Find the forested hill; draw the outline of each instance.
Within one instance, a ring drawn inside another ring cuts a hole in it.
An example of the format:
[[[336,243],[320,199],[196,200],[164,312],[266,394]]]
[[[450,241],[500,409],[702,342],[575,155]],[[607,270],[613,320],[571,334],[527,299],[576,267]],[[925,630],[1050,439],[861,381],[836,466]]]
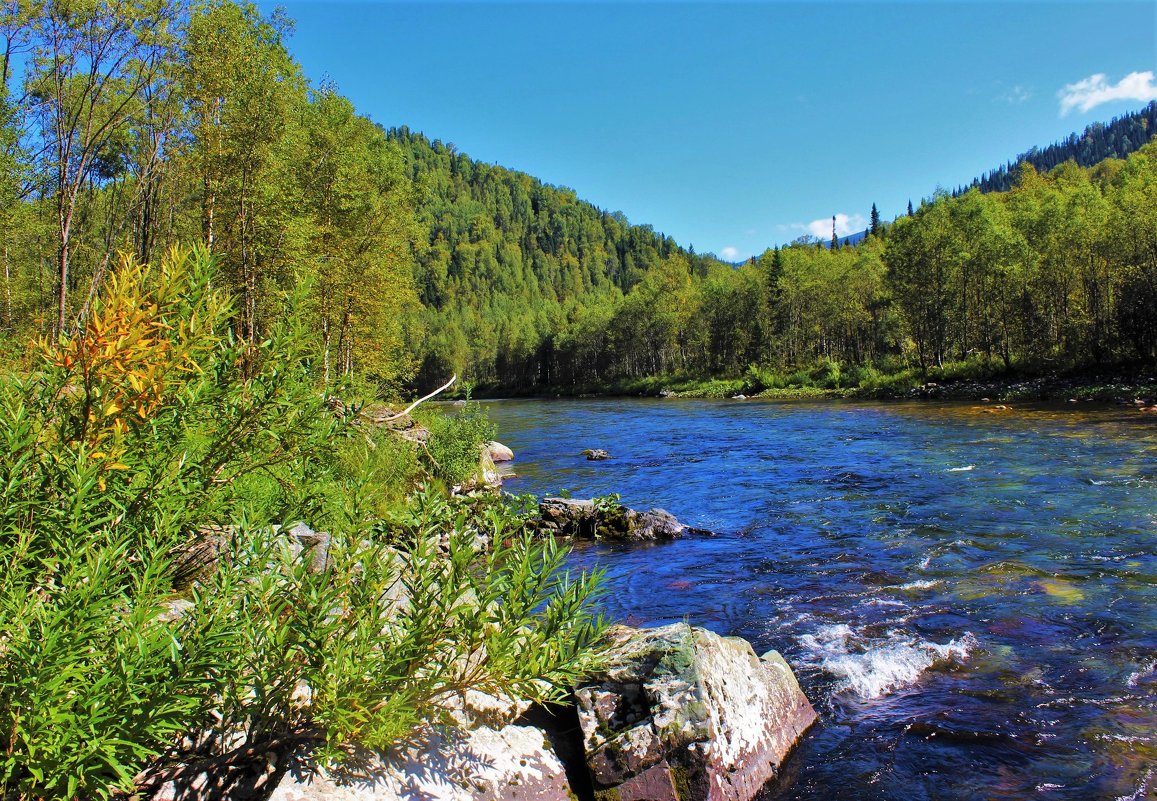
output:
[[[1157,100],[1138,111],[1115,118],[1108,123],[1092,123],[1080,133],[1075,132],[1064,140],[1041,149],[1034,147],[1004,165],[973,180],[969,187],[979,188],[981,192],[1008,191],[1015,183],[1015,168],[1022,163],[1029,163],[1039,172],[1047,172],[1067,161],[1074,161],[1081,167],[1091,167],[1108,158],[1122,159],[1149,142],[1157,131]],[[961,195],[967,188],[959,188],[954,194]]]
[[[1157,352],[1157,280],[1152,215],[1157,206],[1157,144],[1083,169],[1069,160],[1045,174],[1026,164],[1010,191],[940,196],[853,244],[793,243],[735,267],[679,247],[673,240],[578,199],[573,191],[547,185],[525,174],[473,161],[448,145],[401,128],[388,133],[416,187],[418,232],[413,265],[421,341],[412,343],[419,370],[415,386],[432,387],[454,372],[490,392],[589,391],[662,377],[746,377],[745,389],[816,380],[828,386],[872,382],[877,368],[887,373],[975,360],[981,369],[1039,369],[1130,362],[1152,364]]]
[[[578,198],[571,189],[548,185],[524,173],[475,161],[449,145],[403,127],[390,130],[387,138],[398,144],[418,191],[418,215],[424,238],[416,249],[415,285],[424,308],[426,339],[422,348],[419,384],[431,382],[452,372],[464,372],[475,380],[519,387],[557,383],[555,349],[572,346],[577,331],[601,319],[656,266],[677,261],[682,272],[705,273],[717,260],[692,253],[646,225],[630,225],[623,214],[604,211]]]

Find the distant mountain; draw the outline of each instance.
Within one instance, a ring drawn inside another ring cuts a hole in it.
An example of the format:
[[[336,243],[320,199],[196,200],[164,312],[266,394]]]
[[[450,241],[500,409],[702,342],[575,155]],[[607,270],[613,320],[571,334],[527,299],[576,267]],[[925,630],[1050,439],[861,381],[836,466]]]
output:
[[[958,196],[974,186],[984,192],[1007,191],[1013,187],[1015,167],[1024,161],[1031,164],[1040,172],[1046,172],[1071,159],[1082,167],[1090,167],[1108,158],[1124,158],[1149,142],[1157,132],[1157,100],[1138,111],[1115,118],[1108,123],[1092,123],[1081,133],[1073,133],[1064,140],[1040,149],[1034,147],[1005,164],[975,179],[967,186],[958,188],[953,194]]]
[[[847,246],[859,244],[861,242],[867,237],[869,231],[866,230],[857,232],[838,238],[838,242],[840,246]],[[827,247],[831,248],[830,241],[824,243]]]

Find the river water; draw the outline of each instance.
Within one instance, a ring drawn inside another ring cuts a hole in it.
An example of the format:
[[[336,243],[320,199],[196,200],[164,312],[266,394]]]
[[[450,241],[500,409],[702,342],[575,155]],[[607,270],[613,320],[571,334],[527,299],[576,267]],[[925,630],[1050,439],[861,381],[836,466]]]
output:
[[[764,791],[766,799],[1157,799],[1157,417],[1129,408],[994,406],[990,404],[640,400],[592,401],[503,401],[486,404],[502,440],[516,452],[511,492],[587,497],[618,492],[630,507],[663,507],[690,525],[718,532],[650,546],[589,545],[572,554],[573,567],[603,566],[608,574],[607,612],[615,620],[649,626],[682,620],[752,641],[759,653],[774,647],[787,657],[821,718],[785,767],[785,781]],[[578,453],[585,448],[606,448],[614,459],[589,463]]]

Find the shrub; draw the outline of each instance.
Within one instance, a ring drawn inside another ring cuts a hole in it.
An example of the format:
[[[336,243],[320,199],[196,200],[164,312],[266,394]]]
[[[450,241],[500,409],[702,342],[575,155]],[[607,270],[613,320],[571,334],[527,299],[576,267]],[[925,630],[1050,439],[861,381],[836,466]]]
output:
[[[420,721],[437,717],[448,696],[471,687],[555,700],[592,659],[603,622],[590,609],[599,587],[597,574],[573,578],[560,570],[564,554],[553,542],[532,540],[517,509],[499,500],[481,507],[462,506],[426,492],[387,523],[376,522],[372,488],[382,482],[413,479],[414,457],[333,418],[311,378],[311,341],[290,300],[280,324],[259,345],[240,342],[229,335],[230,302],[211,285],[212,262],[205,250],[171,250],[157,267],[146,267],[125,258],[78,334],[57,344],[41,343],[41,363],[32,377],[0,379],[0,792],[8,797],[70,799],[130,792],[141,771],[203,756],[251,754],[301,741],[319,742],[332,758],[354,741],[371,746],[391,745]],[[318,572],[274,526],[302,520],[321,521],[331,529],[327,568]],[[440,448],[474,455],[490,424],[469,406],[456,428],[443,430]],[[218,552],[191,585],[182,576],[189,553],[207,542]]]
[[[822,361],[815,369],[812,374],[813,375],[814,385],[824,389],[835,389],[841,387],[841,366],[839,362],[829,358]]]
[[[427,424],[431,433],[424,453],[432,474],[448,485],[460,484],[476,476],[479,469],[479,461],[484,444],[494,438],[496,430],[479,403],[468,400],[457,413],[451,415],[439,414],[429,418]]]

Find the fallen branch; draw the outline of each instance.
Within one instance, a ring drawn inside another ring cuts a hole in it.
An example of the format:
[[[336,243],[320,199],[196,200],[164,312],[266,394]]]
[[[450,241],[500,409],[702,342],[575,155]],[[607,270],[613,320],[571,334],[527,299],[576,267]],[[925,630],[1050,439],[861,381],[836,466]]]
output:
[[[402,411],[398,413],[382,419],[381,422],[388,423],[406,416],[422,403],[438,395],[451,387],[456,380],[457,377],[455,373],[447,383],[425,396],[419,399]]]

